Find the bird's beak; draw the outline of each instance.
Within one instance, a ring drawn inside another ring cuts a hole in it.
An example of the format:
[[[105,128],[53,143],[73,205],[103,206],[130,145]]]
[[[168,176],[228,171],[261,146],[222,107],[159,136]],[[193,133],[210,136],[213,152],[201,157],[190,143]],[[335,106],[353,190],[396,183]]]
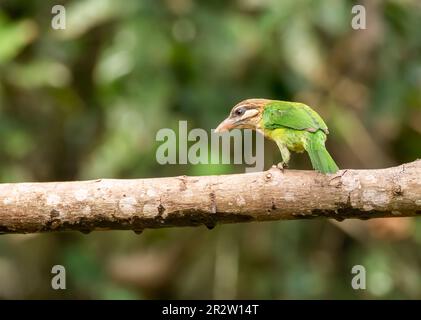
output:
[[[217,133],[221,133],[226,132],[234,128],[234,122],[232,119],[228,118],[221,122],[215,130],[214,132]]]

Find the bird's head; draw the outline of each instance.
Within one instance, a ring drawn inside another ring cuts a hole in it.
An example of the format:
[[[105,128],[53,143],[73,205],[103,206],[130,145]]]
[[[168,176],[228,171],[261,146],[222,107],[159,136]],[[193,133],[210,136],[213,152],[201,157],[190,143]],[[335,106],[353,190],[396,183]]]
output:
[[[231,111],[229,116],[222,122],[219,125],[214,131],[218,133],[229,131],[233,129],[257,129],[262,116],[262,114],[264,107],[271,100],[263,99],[248,99],[242,101],[234,106]]]

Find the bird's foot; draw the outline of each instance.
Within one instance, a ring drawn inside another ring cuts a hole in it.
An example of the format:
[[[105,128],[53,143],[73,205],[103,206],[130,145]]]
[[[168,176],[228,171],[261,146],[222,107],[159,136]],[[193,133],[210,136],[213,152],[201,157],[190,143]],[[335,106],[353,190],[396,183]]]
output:
[[[284,169],[288,168],[288,164],[284,162],[279,162],[276,167],[282,171],[283,173],[284,171]]]

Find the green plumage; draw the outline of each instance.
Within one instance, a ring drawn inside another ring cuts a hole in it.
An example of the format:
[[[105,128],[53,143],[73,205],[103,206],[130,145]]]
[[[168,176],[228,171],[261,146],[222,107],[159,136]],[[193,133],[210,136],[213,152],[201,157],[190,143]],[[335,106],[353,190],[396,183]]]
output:
[[[289,150],[299,152],[307,151],[314,169],[323,173],[334,173],[339,170],[336,164],[326,149],[325,144],[328,128],[320,116],[308,106],[304,104],[284,101],[274,101],[265,105],[260,126],[266,136],[276,142],[280,150],[284,165],[288,163],[290,155]]]

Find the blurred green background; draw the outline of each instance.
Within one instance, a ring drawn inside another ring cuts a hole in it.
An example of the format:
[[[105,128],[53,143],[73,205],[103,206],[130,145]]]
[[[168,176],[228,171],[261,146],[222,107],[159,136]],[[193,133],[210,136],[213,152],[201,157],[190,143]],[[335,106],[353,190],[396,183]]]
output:
[[[304,102],[312,106],[324,117],[330,128],[328,148],[341,168],[379,168],[412,161],[421,156],[421,3],[416,0],[359,1],[367,10],[367,30],[352,30],[351,25],[353,1],[321,0],[240,0],[234,1],[152,0],[134,1],[91,0],[81,1],[32,1],[0,0],[0,182],[75,180],[99,178],[132,178],[243,172],[245,167],[230,165],[159,165],[155,158],[157,131],[162,128],[178,128],[178,120],[187,120],[190,128],[214,129],[235,103],[245,98],[260,97]],[[262,299],[305,298],[367,299],[380,298],[421,299],[421,221],[402,218],[334,223],[322,220],[223,225],[209,231],[205,227],[156,230],[148,230],[139,236],[129,231],[95,232],[85,235],[74,232],[27,235],[0,235],[0,298],[93,298],[97,299],[200,298],[239,298]],[[51,269],[56,263],[66,267],[67,290],[51,289]],[[367,290],[353,290],[351,268],[359,263],[367,269]],[[66,30],[53,30],[51,7],[62,3],[66,9]],[[276,145],[265,143],[266,168],[280,160]],[[306,156],[294,154],[290,167],[307,169],[311,166]]]

